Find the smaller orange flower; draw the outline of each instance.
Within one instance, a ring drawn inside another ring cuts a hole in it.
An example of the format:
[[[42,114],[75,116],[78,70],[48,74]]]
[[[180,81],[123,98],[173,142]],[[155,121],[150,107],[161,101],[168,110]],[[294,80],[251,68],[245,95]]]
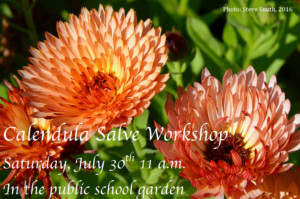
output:
[[[28,100],[19,93],[23,91],[23,88],[19,80],[16,78],[19,85],[20,89],[14,87],[6,81],[5,83],[9,89],[9,96],[10,102],[4,99],[2,99],[6,106],[0,104],[0,166],[3,169],[11,169],[10,173],[0,186],[0,189],[15,179],[13,186],[17,186],[20,194],[23,199],[27,196],[30,197],[31,193],[31,188],[39,178],[43,181],[45,191],[49,196],[52,185],[50,177],[50,172],[54,169],[60,170],[67,181],[69,180],[63,167],[54,168],[50,166],[54,161],[60,163],[66,158],[70,159],[71,161],[75,160],[70,156],[76,154],[92,152],[93,151],[85,151],[85,144],[76,141],[71,137],[68,139],[71,134],[52,125],[50,120],[48,120],[41,118],[34,118],[30,116],[36,110],[27,106]],[[53,194],[51,198],[60,198],[59,194]],[[29,185],[30,188],[25,187]]]
[[[264,182],[260,184],[260,183],[256,185],[264,192],[260,197],[260,199],[300,199],[300,167],[296,167],[293,173],[290,169],[287,173],[283,173],[272,175],[271,175],[265,178]]]

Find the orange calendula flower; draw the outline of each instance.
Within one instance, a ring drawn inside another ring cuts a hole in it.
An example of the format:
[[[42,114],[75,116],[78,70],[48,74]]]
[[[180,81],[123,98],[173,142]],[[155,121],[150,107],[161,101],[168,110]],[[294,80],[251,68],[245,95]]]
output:
[[[265,176],[286,171],[291,168],[294,164],[284,164],[288,159],[288,153],[294,152],[300,148],[300,133],[296,130],[300,123],[300,115],[295,115],[292,119],[288,120],[288,114],[290,110],[290,102],[277,84],[276,77],[272,76],[268,85],[266,81],[266,75],[264,71],[258,76],[251,65],[246,70],[233,75],[230,69],[224,75],[222,84],[205,69],[202,73],[202,84],[194,82],[194,87],[188,86],[186,92],[181,86],[178,90],[179,99],[174,102],[168,97],[165,108],[170,120],[167,130],[156,124],[156,127],[167,137],[172,138],[173,144],[162,141],[155,141],[155,146],[162,152],[169,163],[174,165],[174,161],[181,161],[183,168],[181,175],[190,180],[192,184],[198,191],[193,194],[191,198],[208,198],[214,196],[218,198],[224,198],[224,194],[229,198],[255,198],[263,194],[255,183],[262,182]]]
[[[296,167],[293,173],[290,169],[287,173],[283,173],[267,176],[265,179],[263,183],[258,183],[257,185],[263,193],[259,198],[260,199],[300,199],[300,167]]]
[[[69,23],[57,22],[58,38],[46,32],[46,41],[38,43],[38,49],[30,48],[33,56],[30,60],[32,64],[20,71],[28,94],[24,94],[32,101],[29,105],[36,108],[40,111],[33,114],[34,117],[52,119],[54,125],[58,126],[65,122],[72,129],[82,122],[80,129],[96,129],[102,127],[102,132],[107,132],[114,127],[125,127],[131,123],[133,117],[140,116],[145,109],[149,107],[151,99],[165,88],[165,82],[169,79],[169,74],[160,75],[161,69],[167,60],[165,43],[166,39],[165,35],[161,35],[161,28],[153,29],[151,19],[137,22],[136,12],[132,8],[126,15],[123,7],[116,13],[109,5],[104,9],[101,4],[98,11],[94,9],[89,12],[86,8],[82,9],[79,18],[71,14],[69,18]]]
[[[52,185],[50,177],[50,172],[54,169],[60,170],[67,181],[70,182],[70,180],[66,174],[66,168],[62,166],[66,163],[64,159],[74,160],[71,155],[94,152],[92,151],[85,151],[85,146],[83,142],[87,141],[86,139],[81,143],[72,138],[72,133],[69,133],[52,125],[50,120],[48,120],[41,118],[34,118],[29,115],[36,111],[35,109],[27,106],[28,99],[21,95],[20,92],[24,91],[22,86],[18,79],[16,79],[20,87],[20,88],[13,87],[10,83],[6,82],[5,83],[9,89],[9,96],[10,102],[2,99],[6,106],[0,104],[0,166],[2,169],[11,170],[9,176],[0,184],[0,189],[14,181],[12,185],[18,187],[18,191],[23,199],[32,194],[32,187],[34,187],[38,179],[42,179],[44,186],[44,191],[53,198],[59,198],[61,197],[52,190],[51,189]]]

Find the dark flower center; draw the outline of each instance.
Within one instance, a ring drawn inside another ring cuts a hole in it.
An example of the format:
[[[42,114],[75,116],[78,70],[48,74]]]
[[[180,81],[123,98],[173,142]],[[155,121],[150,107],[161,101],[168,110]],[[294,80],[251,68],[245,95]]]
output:
[[[117,78],[112,75],[107,75],[101,72],[99,72],[97,76],[94,76],[90,84],[90,88],[96,90],[102,90],[106,92],[108,94],[114,93],[116,90],[116,83],[117,85],[116,79]]]
[[[38,129],[37,129],[32,126],[29,133],[29,138],[30,138],[29,142],[29,146],[32,147],[38,147],[36,146],[40,145],[42,137],[42,133],[41,135],[42,132]]]
[[[118,89],[119,85],[118,78],[116,77],[112,74],[108,74],[98,71],[97,75],[93,76],[91,80],[87,80],[86,78],[83,79],[86,86],[84,90],[87,92],[85,92],[85,96],[89,94],[91,94],[96,101],[98,102],[105,103],[109,103],[117,94]]]
[[[76,140],[72,140],[70,141],[64,146],[65,150],[61,153],[61,158],[70,158],[70,155],[75,155],[85,153],[83,152],[87,149],[86,148],[85,144],[80,144],[80,141],[78,140],[74,141]]]
[[[250,148],[246,149],[245,144],[241,135],[237,133],[235,135],[231,135],[229,132],[228,135],[226,139],[222,141],[220,146],[218,148],[219,142],[218,140],[208,142],[206,153],[206,156],[209,161],[212,160],[218,163],[219,160],[222,160],[229,164],[230,164],[230,166],[234,165],[233,158],[232,160],[231,150],[233,150],[239,154],[242,160],[242,165],[246,164],[245,163],[245,160],[248,159],[251,153],[251,149]]]

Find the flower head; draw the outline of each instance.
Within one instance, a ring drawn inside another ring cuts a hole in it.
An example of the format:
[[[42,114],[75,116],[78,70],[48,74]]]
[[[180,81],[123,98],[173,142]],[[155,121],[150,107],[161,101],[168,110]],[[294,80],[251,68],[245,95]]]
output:
[[[258,183],[257,185],[263,193],[259,198],[260,199],[274,199],[283,198],[296,199],[300,199],[300,167],[296,167],[293,173],[290,169],[287,173],[283,173],[267,176],[265,179],[263,183]]]
[[[24,95],[31,99],[30,105],[40,110],[32,116],[53,119],[53,124],[58,126],[65,122],[71,128],[83,122],[81,129],[95,129],[101,127],[105,127],[104,133],[115,127],[126,126],[131,123],[133,117],[139,116],[150,105],[150,101],[156,93],[161,92],[165,87],[164,83],[168,80],[170,74],[159,75],[167,59],[165,43],[167,37],[161,36],[161,28],[154,29],[150,20],[137,22],[137,18],[134,10],[130,10],[126,16],[123,7],[116,13],[109,5],[104,9],[101,4],[98,11],[94,9],[89,12],[86,8],[82,9],[79,18],[71,14],[69,18],[69,23],[57,22],[58,38],[46,32],[46,41],[38,43],[38,49],[30,48],[33,56],[30,60],[32,64],[20,71],[27,91]]]
[[[0,186],[0,190],[7,184],[12,182],[15,179],[13,186],[17,186],[22,198],[31,194],[31,185],[36,183],[36,179],[42,179],[47,195],[50,195],[50,189],[52,185],[50,177],[50,172],[54,169],[59,169],[67,180],[69,180],[64,169],[60,167],[56,168],[50,166],[54,162],[59,162],[66,158],[73,160],[70,156],[86,152],[84,144],[74,141],[74,139],[69,139],[72,133],[61,130],[51,124],[51,121],[41,118],[34,118],[29,115],[36,111],[35,109],[27,106],[28,99],[21,95],[20,92],[24,89],[17,78],[20,88],[16,88],[6,81],[5,83],[9,89],[9,96],[10,102],[2,99],[6,106],[0,104],[0,167],[4,167],[1,169],[11,169],[10,173]],[[57,194],[52,197],[59,197]]]
[[[296,115],[289,121],[288,116],[290,108],[290,102],[277,84],[275,75],[271,77],[269,84],[266,83],[266,75],[263,71],[258,77],[251,65],[246,70],[233,75],[230,69],[224,75],[222,84],[205,69],[202,73],[202,84],[194,82],[194,87],[188,86],[186,92],[181,86],[178,90],[179,99],[174,102],[168,97],[165,108],[170,121],[167,128],[160,131],[165,135],[172,138],[173,144],[162,141],[155,141],[155,145],[164,155],[167,161],[180,161],[184,167],[181,173],[182,176],[190,180],[193,186],[199,190],[190,197],[197,198],[206,198],[210,197],[223,198],[225,193],[227,197],[240,198],[254,198],[259,196],[261,192],[254,182],[262,182],[265,176],[286,171],[291,168],[293,164],[284,164],[288,159],[288,153],[298,150],[300,146],[300,133],[296,130],[300,123],[300,116]],[[156,123],[156,127],[160,130],[160,126]]]

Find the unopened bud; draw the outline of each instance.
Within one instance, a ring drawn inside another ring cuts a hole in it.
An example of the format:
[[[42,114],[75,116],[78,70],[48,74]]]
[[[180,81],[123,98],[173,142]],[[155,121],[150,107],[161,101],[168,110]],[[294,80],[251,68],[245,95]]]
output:
[[[169,61],[177,61],[182,59],[188,55],[189,49],[189,44],[186,38],[183,37],[180,32],[177,31],[173,29],[173,31],[171,32],[167,32],[166,35],[166,44],[165,44],[168,50],[167,51]]]

